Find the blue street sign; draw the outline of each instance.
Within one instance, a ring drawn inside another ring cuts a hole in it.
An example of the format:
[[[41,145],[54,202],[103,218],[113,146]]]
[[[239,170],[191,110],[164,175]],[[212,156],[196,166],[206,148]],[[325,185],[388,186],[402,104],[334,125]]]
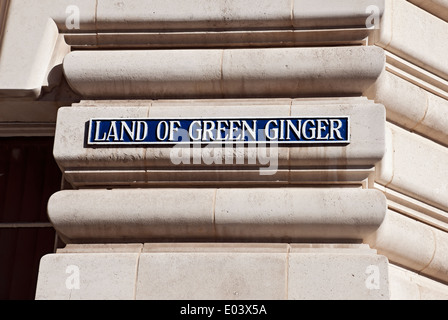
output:
[[[335,117],[291,117],[269,118],[189,118],[167,119],[118,119],[96,118],[89,121],[87,142],[88,146],[103,145],[164,145],[187,144],[212,144],[235,143],[253,144],[268,143],[291,144],[348,144],[350,140],[350,120],[348,116],[339,116]]]

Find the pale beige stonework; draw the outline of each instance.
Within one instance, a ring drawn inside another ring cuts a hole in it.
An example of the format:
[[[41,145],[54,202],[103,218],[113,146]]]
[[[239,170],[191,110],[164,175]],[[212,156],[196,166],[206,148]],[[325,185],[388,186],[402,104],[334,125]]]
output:
[[[375,300],[384,300],[389,298],[388,281],[388,262],[385,256],[376,255],[368,252],[364,254],[361,250],[356,254],[335,249],[325,253],[310,252],[302,253],[300,249],[300,245],[296,245],[299,249],[292,246],[289,259],[288,294],[288,298],[294,300],[314,300],[318,299],[343,300],[358,300],[362,299]],[[334,272],[329,272],[329,266]]]
[[[446,0],[407,0],[410,2],[429,12],[434,15],[446,21],[448,21],[448,4]]]
[[[36,300],[128,300],[134,298],[135,282],[139,254],[135,253],[102,253],[94,254],[69,253],[65,254],[52,254],[44,256],[41,260],[40,270],[36,294]]]
[[[446,54],[448,39],[447,26],[446,22],[419,8],[406,0],[387,0],[381,25],[380,35],[375,43],[386,50],[396,54],[417,65],[447,80],[448,80],[448,63],[445,58]]]
[[[224,50],[150,50],[128,51],[76,51],[67,55],[63,62],[64,73],[71,88],[82,96],[93,98],[123,98],[128,95],[137,98],[199,98],[266,97],[284,97],[319,94],[330,96],[347,95],[359,95],[373,83],[384,68],[385,59],[383,50],[376,47],[339,47],[337,48],[283,48]]]
[[[62,189],[48,201],[48,214],[59,236],[70,244],[41,259],[35,299],[403,299],[412,300],[447,299],[448,295],[448,150],[448,5],[446,0],[213,0],[104,0],[38,0],[0,0],[0,136],[55,136],[54,157],[63,174]],[[348,116],[351,123],[349,144],[332,146],[278,147],[278,167],[267,168],[262,175],[260,162],[246,163],[261,149],[253,147],[232,150],[232,163],[175,165],[169,148],[93,148],[86,145],[86,124],[92,117],[125,118]],[[69,28],[67,5],[79,10],[79,28]],[[79,273],[79,289],[75,285],[76,269]]]
[[[101,103],[97,105],[91,102],[77,106],[59,108],[55,139],[54,156],[61,169],[66,175],[66,179],[76,187],[108,184],[121,185],[149,185],[159,182],[168,185],[181,182],[185,183],[206,184],[214,183],[227,184],[234,182],[251,184],[261,182],[287,185],[303,181],[323,181],[338,182],[335,177],[342,176],[341,181],[347,180],[359,183],[368,177],[371,168],[383,157],[385,141],[385,111],[383,106],[365,99],[348,98],[346,99],[323,99],[319,101],[310,101],[306,99],[275,99],[267,101],[257,99],[229,100],[225,102],[218,100],[199,100],[186,103],[182,100],[158,101],[149,101],[145,104],[120,102],[128,107],[121,107],[119,102],[107,107]],[[173,148],[157,147],[98,148],[85,146],[86,137],[85,129],[89,120],[93,118],[167,118],[190,117],[253,117],[304,116],[350,116],[350,144],[329,146],[324,150],[320,147],[311,146],[306,148],[267,145],[261,159],[259,148],[251,146],[232,145],[228,154],[224,145],[218,150],[217,161],[207,159],[214,157],[214,148],[192,149],[185,158],[182,149],[173,154]],[[299,169],[312,169],[318,165],[322,170],[320,175],[316,170],[303,172]],[[351,173],[345,169],[358,170],[359,176]],[[270,174],[260,175],[260,170],[270,170]],[[181,157],[185,162],[174,161]],[[367,120],[371,125],[365,126]],[[243,175],[238,177],[238,171]]]
[[[447,148],[420,136],[409,132],[397,126],[388,123],[386,137],[386,152],[384,157],[378,165],[376,176],[377,181],[383,185],[408,195],[439,208],[446,211],[448,207],[448,199],[446,195],[448,192],[448,172],[445,168],[448,160],[448,152]]]
[[[330,188],[319,189],[303,188],[270,189],[266,188],[256,189],[197,189],[125,189],[103,190],[67,190],[56,193],[50,198],[48,209],[49,217],[56,229],[66,242],[93,243],[126,241],[131,242],[153,241],[162,239],[181,240],[185,239],[209,241],[238,239],[245,240],[261,240],[277,242],[276,239],[286,239],[294,241],[324,237],[328,240],[346,239],[362,239],[375,231],[382,223],[386,209],[385,197],[380,191],[345,188],[338,189]],[[358,204],[355,208],[352,201]]]
[[[235,252],[229,253],[176,253],[172,254],[166,252],[162,253],[145,253],[141,255],[136,299],[170,299],[183,300],[187,299],[228,300],[245,300],[250,299],[261,300],[265,299],[272,300],[285,299],[286,253],[239,253]]]
[[[409,269],[422,275],[425,275],[442,282],[448,282],[448,271],[446,261],[448,254],[446,243],[448,239],[446,232],[440,230],[417,221],[407,218],[395,211],[388,210],[382,224],[378,230],[364,239],[371,247],[377,249],[380,254],[384,254],[391,261],[399,265],[405,266]]]
[[[206,28],[226,28],[235,29],[259,27],[259,22],[263,21],[264,29],[274,28],[281,29],[287,27],[299,26],[305,20],[307,25],[320,25],[324,24],[328,27],[335,27],[361,25],[368,15],[362,5],[353,6],[349,1],[344,1],[342,6],[335,6],[332,0],[321,0],[321,9],[324,5],[328,10],[317,13],[311,5],[312,1],[298,1],[294,0],[270,1],[249,5],[242,0],[218,1],[212,6],[206,1],[179,1],[167,3],[163,1],[151,2],[150,10],[146,1],[108,1],[75,0],[68,4],[79,8],[79,29],[72,29],[67,26],[67,3],[50,0],[43,0],[33,3],[23,0],[12,0],[9,9],[10,14],[18,18],[6,23],[5,28],[13,32],[6,32],[0,65],[0,92],[2,96],[39,98],[41,87],[50,70],[61,61],[51,62],[58,33],[95,32],[114,30],[148,30],[148,13],[154,23],[150,28],[156,30],[167,29],[200,30]],[[376,5],[381,15],[384,8],[384,0],[375,0],[369,5]],[[299,14],[300,20],[293,18]],[[19,38],[23,41],[13,41]]]
[[[415,273],[392,264],[389,264],[389,281],[391,294],[390,299],[393,300],[448,300],[448,289],[446,285]]]
[[[194,243],[168,244],[146,243],[140,253],[124,253],[126,247],[115,245],[115,251],[96,246],[86,246],[81,254],[80,248],[70,247],[63,252],[43,257],[36,298],[40,300],[55,299],[115,299],[130,300],[134,299],[167,300],[257,300],[334,299],[338,300],[357,299],[388,299],[388,263],[386,257],[378,255],[366,245],[348,244],[321,245],[313,244],[247,244],[242,243],[224,244],[200,244]],[[73,288],[75,273],[66,271],[68,266],[77,266],[79,271],[79,287]],[[99,277],[98,272],[104,268],[108,269]],[[113,263],[113,267],[107,267],[105,263]]]
[[[435,141],[444,145],[448,145],[448,102],[447,100],[417,86],[402,78],[388,71],[384,71],[376,82],[366,93],[367,96],[377,102],[384,104],[387,109],[387,119],[405,128],[419,133]]]

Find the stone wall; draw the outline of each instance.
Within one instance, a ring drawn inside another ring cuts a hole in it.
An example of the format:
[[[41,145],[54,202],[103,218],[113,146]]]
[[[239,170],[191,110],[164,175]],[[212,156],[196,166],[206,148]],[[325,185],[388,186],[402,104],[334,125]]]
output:
[[[48,216],[66,246],[42,259],[36,299],[446,299],[448,295],[448,196],[448,129],[447,5],[442,1],[368,0],[267,0],[251,2],[241,0],[111,1],[72,0],[70,4],[53,0],[28,1],[10,0],[0,59],[0,134],[12,135],[24,129],[29,135],[55,134],[54,156],[64,176],[62,187],[48,202]],[[348,116],[350,122],[349,143],[297,145],[279,144],[264,150],[261,145],[235,144],[225,149],[205,146],[188,148],[187,162],[174,161],[174,146],[89,146],[87,130],[91,119],[238,119]]]

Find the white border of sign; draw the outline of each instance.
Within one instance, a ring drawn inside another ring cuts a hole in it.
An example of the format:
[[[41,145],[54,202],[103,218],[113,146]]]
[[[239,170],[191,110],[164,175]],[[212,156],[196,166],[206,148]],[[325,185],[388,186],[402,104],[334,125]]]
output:
[[[88,146],[93,146],[98,145],[114,147],[119,145],[136,146],[149,145],[153,146],[162,145],[211,145],[242,144],[246,145],[269,144],[275,143],[279,145],[317,144],[315,145],[330,144],[350,144],[351,140],[350,123],[350,116],[332,116],[307,116],[265,117],[202,117],[173,117],[161,119],[162,118],[152,118],[148,117],[142,118],[135,117],[129,118],[109,118],[105,117],[101,118],[91,118],[89,121],[87,141],[86,140]],[[334,118],[339,119],[343,118],[347,119],[347,140],[341,141],[281,141],[275,140],[253,141],[186,141],[164,142],[101,142],[91,142],[92,122],[104,120],[110,121],[115,120],[119,121],[140,120],[162,121],[185,120],[240,120],[273,119],[271,120],[280,119],[311,119],[325,119]]]

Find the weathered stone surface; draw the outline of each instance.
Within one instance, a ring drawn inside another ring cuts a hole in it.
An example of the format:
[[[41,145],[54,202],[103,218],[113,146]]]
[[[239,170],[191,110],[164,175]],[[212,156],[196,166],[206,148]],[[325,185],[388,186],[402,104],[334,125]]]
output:
[[[68,190],[57,192],[49,199],[48,212],[51,221],[58,232],[68,242],[130,242],[159,239],[185,239],[220,240],[238,239],[276,242],[287,239],[291,241],[320,238],[328,240],[333,239],[346,239],[359,240],[374,232],[382,223],[386,210],[385,196],[378,190],[318,188],[284,188],[272,189],[266,188],[244,189],[233,188],[225,189],[152,189],[77,190]]]
[[[377,231],[364,238],[364,242],[368,243],[371,247],[376,249],[381,254],[387,256],[390,261],[399,265],[404,266],[422,275],[425,275],[443,282],[448,282],[448,266],[445,264],[448,256],[448,237],[446,232],[409,218],[394,211],[388,210],[383,222]]]
[[[181,300],[186,299],[228,300],[263,299],[285,299],[286,253],[272,253],[254,252],[250,253],[228,252],[188,252],[184,253],[180,252],[173,253],[164,252],[162,253],[143,253],[140,258],[140,264],[136,298],[141,299]]]
[[[447,49],[448,37],[446,22],[414,5],[410,1],[402,0],[391,0],[387,2],[381,22],[380,34],[375,44],[382,47],[386,50],[396,54],[405,59],[447,80],[448,80],[448,63],[445,58]],[[436,47],[432,44],[438,44]]]
[[[384,71],[375,84],[366,91],[365,95],[376,102],[383,104],[386,108],[387,120],[400,126],[410,131],[416,132],[430,139],[448,147],[448,101],[390,72]]]
[[[36,293],[36,300],[127,300],[134,299],[135,280],[139,254],[137,253],[100,253],[94,254],[72,253],[66,253],[62,254],[49,254],[43,257],[40,263]]]
[[[179,182],[196,184],[227,183],[234,182],[252,184],[263,182],[290,184],[308,180],[310,175],[303,175],[299,169],[315,169],[317,165],[322,169],[343,170],[352,168],[361,170],[357,183],[368,177],[369,169],[382,159],[385,149],[385,111],[383,106],[364,99],[357,98],[316,100],[302,99],[274,99],[269,101],[256,99],[216,100],[181,100],[139,101],[133,106],[123,101],[128,107],[120,107],[120,102],[115,102],[107,106],[107,102],[89,102],[89,107],[82,105],[59,109],[54,151],[55,160],[66,174],[66,179],[75,186],[111,185],[124,186],[128,185],[167,184]],[[141,146],[121,148],[117,147],[86,147],[86,123],[92,118],[171,118],[196,117],[200,119],[206,117],[282,117],[286,116],[350,116],[350,144],[293,146],[281,145],[267,145],[263,148],[233,144],[229,146],[222,145],[217,148],[181,148],[174,146]],[[320,181],[340,181],[323,170],[322,175],[318,177]],[[236,172],[241,171],[241,177]]]
[[[85,98],[124,98],[130,96],[137,98],[177,98],[286,97],[318,94],[323,95],[359,95],[373,83],[384,68],[385,58],[383,50],[377,47],[290,48],[201,50],[151,50],[129,51],[73,51],[65,57],[63,65],[65,76],[72,89]]]
[[[389,263],[389,280],[391,296],[390,297],[391,300],[448,300],[448,287],[444,284],[416,273]]]
[[[365,5],[376,5],[380,15],[384,10],[384,0],[358,1],[339,1],[337,6],[332,0],[320,0],[319,9],[330,8],[317,13],[312,5],[312,1],[299,0],[264,0],[253,4],[242,0],[214,1],[213,5],[204,0],[180,0],[172,1],[168,4],[164,1],[108,1],[74,0],[69,3],[52,0],[42,0],[38,2],[30,2],[26,0],[10,0],[9,15],[17,18],[8,20],[5,26],[4,39],[2,43],[2,58],[0,62],[0,96],[38,98],[52,68],[59,64],[60,60],[51,61],[58,53],[55,44],[59,31],[70,34],[79,33],[92,37],[93,45],[101,44],[102,38],[110,36],[110,31],[142,34],[140,33],[150,30],[159,32],[163,30],[173,31],[198,30],[244,30],[243,36],[247,37],[255,29],[287,29],[300,28],[303,24],[333,29],[337,27],[352,28],[350,32],[332,32],[330,38],[324,33],[317,34],[312,32],[305,36],[313,41],[322,41],[323,34],[327,42],[350,44],[354,37],[358,43],[368,34],[365,28],[356,28],[364,30],[353,30],[353,26],[365,27],[363,22],[369,15],[365,9]],[[199,41],[206,44],[214,41],[207,37],[193,37],[189,34],[191,42]],[[236,38],[228,37],[220,43],[241,42],[241,35]],[[284,43],[285,38],[274,37],[268,43]],[[297,33],[294,37],[302,38],[299,42],[310,43],[303,37],[303,33]],[[83,37],[83,45],[90,45]],[[287,38],[287,43],[291,43],[291,38]],[[73,19],[78,19],[74,26]],[[127,47],[133,43],[126,42]]]
[[[322,27],[347,26],[358,26],[365,27],[369,17],[374,11],[379,21],[383,13],[385,4],[383,0],[360,0],[356,1],[346,0],[333,1],[323,0],[293,0],[293,22],[295,27],[303,28]],[[371,10],[375,7],[375,11]]]
[[[57,299],[107,299],[198,300],[264,300],[307,299],[388,299],[388,263],[386,258],[377,254],[366,245],[350,244],[299,244],[291,245],[283,243],[273,244],[223,243],[145,243],[143,252],[135,253],[135,248],[129,248],[130,252],[116,251],[117,245],[111,245],[111,251],[104,253],[107,247],[100,249],[87,245],[84,251],[80,245],[65,252],[44,256],[41,265],[36,298],[40,300]]]
[[[448,150],[444,147],[419,135],[409,132],[391,123],[387,123],[386,148],[385,156],[379,164],[376,173],[376,180],[381,184],[439,208],[446,210],[448,209],[448,183],[448,172],[445,167],[448,162]]]
[[[296,248],[292,245],[289,260],[288,293],[288,298],[292,300],[313,300],[317,299],[324,300],[357,300],[361,299],[374,300],[389,300],[388,259],[385,257],[361,250],[355,252],[345,249],[335,249],[322,252],[310,250],[306,252],[302,252],[301,248]]]

